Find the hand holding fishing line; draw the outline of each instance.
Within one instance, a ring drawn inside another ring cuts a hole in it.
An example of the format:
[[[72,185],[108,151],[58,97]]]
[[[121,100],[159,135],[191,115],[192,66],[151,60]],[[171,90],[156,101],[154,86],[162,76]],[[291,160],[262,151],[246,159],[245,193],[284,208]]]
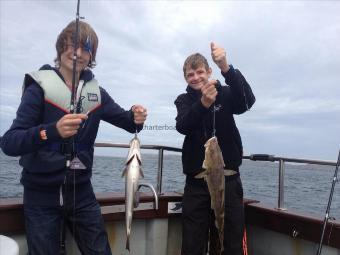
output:
[[[221,47],[220,47],[213,42],[212,41],[210,45],[211,49],[211,55],[213,60],[219,68],[224,73],[228,72],[230,67],[229,66],[227,61],[225,49]],[[201,88],[202,96],[201,101],[204,107],[208,108],[215,102],[217,94],[216,86],[217,82],[216,80],[212,80],[207,83]]]
[[[79,128],[82,122],[88,118],[89,117],[85,114],[66,114],[56,123],[56,127],[59,133],[62,138],[68,138],[76,134],[77,134]]]
[[[202,86],[201,90],[202,96],[201,101],[204,107],[208,108],[215,102],[217,94],[216,86],[217,82],[217,80],[211,80],[206,83],[206,84]]]
[[[220,47],[213,42],[211,42],[211,55],[213,60],[222,72],[225,73],[229,71],[229,65],[227,61],[226,54],[226,52],[224,48]]]
[[[134,115],[134,120],[135,124],[143,124],[145,122],[147,115],[147,109],[141,105],[137,105],[139,104],[132,106],[132,109],[131,109]]]

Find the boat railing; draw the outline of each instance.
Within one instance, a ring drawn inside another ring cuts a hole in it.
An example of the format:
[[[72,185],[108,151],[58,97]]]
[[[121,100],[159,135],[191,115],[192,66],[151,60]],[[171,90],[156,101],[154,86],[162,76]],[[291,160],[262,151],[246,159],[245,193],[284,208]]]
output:
[[[242,158],[257,161],[277,162],[279,163],[278,192],[278,200],[277,209],[282,210],[287,210],[284,206],[284,185],[285,167],[285,163],[289,162],[290,163],[295,163],[306,164],[317,165],[336,166],[336,161],[316,160],[297,158],[277,157],[273,155],[265,154],[251,154],[253,155],[245,156]]]
[[[253,154],[249,155],[243,156],[243,160],[244,159],[255,161],[279,162],[278,187],[278,198],[277,209],[282,210],[287,210],[284,206],[284,187],[285,165],[287,163],[295,163],[317,165],[336,166],[336,161],[317,160],[298,158],[279,157],[277,156],[266,154]],[[163,165],[165,151],[174,152],[181,152],[182,149],[174,147],[169,146],[151,145],[141,145],[141,149],[154,150],[158,150],[158,158],[157,181],[156,192],[160,195],[162,192]],[[129,148],[129,144],[111,143],[100,143],[95,143],[95,147],[101,147],[124,148]]]
[[[180,152],[183,151],[179,148],[172,147],[168,146],[152,145],[141,145],[141,149],[156,150],[158,151],[158,160],[157,177],[157,181],[156,192],[159,194],[163,193],[162,192],[162,187],[163,169],[164,155],[164,151],[176,152]],[[95,147],[103,147],[122,148],[129,148],[129,144],[113,143],[102,143],[98,142],[100,143],[95,143]]]

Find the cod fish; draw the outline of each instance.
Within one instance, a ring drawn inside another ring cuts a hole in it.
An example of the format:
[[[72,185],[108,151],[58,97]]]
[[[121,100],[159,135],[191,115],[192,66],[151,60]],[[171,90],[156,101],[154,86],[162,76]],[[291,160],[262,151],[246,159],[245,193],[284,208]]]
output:
[[[126,166],[123,172],[122,177],[126,176],[125,177],[125,210],[126,232],[127,239],[126,242],[126,249],[130,251],[130,245],[129,241],[131,232],[131,228],[133,215],[133,211],[138,205],[137,188],[138,190],[138,181],[140,176],[144,178],[144,177],[141,167],[140,142],[136,135],[130,142],[130,148],[128,154],[126,162]]]
[[[220,255],[224,249],[223,243],[224,237],[224,224],[225,192],[225,188],[224,167],[225,165],[220,147],[219,148],[217,137],[214,136],[208,140],[205,144],[205,158],[203,163],[203,167],[204,171],[197,176],[199,178],[204,178],[207,184],[211,199],[211,208],[213,209],[215,217],[215,225],[217,229],[219,238],[220,248]]]

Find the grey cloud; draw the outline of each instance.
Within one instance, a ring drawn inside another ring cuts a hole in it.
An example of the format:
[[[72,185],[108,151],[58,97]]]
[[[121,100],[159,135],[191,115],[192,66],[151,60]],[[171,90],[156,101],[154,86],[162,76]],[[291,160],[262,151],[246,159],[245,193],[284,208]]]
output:
[[[340,62],[340,15],[340,2],[332,1],[239,1],[81,1],[80,13],[96,30],[99,36],[98,65],[94,71],[100,83],[120,105],[126,108],[137,102],[145,105],[149,108],[148,124],[175,123],[176,111],[173,102],[179,93],[184,93],[186,86],[182,72],[183,61],[190,53],[199,52],[205,54],[214,70],[213,77],[222,80],[221,75],[211,60],[209,44],[214,41],[226,48],[229,62],[241,70],[253,88],[258,101],[250,112],[236,117],[243,139],[245,151],[270,153],[294,156],[324,158],[331,159],[340,143],[337,135],[340,123],[339,114],[340,76],[339,72]],[[71,1],[1,1],[1,14],[0,73],[1,77],[0,105],[5,112],[12,112],[21,99],[19,91],[24,73],[36,69],[44,63],[52,63],[55,55],[54,43],[57,35],[64,26],[75,17],[75,3]],[[162,135],[144,130],[140,135],[144,143],[159,143],[181,147],[183,136],[173,131],[162,131]],[[99,132],[97,140],[104,141],[129,142],[131,135],[119,129],[103,123]],[[1,116],[1,133],[12,121]],[[13,95],[13,100],[5,100],[7,95]]]

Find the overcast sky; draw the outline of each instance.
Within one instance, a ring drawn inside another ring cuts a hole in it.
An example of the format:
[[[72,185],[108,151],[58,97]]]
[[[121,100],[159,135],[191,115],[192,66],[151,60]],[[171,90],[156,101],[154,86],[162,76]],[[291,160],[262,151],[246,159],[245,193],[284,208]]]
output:
[[[222,79],[220,73],[213,64],[210,57],[210,42],[213,41],[226,48],[228,61],[241,71],[251,85],[257,100],[251,111],[235,117],[243,140],[245,154],[265,153],[283,156],[336,160],[340,143],[340,2],[336,1],[152,1],[107,1],[81,0],[80,13],[99,35],[99,44],[95,74],[100,83],[122,107],[127,109],[137,103],[146,105],[149,114],[146,125],[168,126],[172,129],[175,125],[176,109],[173,102],[179,94],[185,91],[186,86],[182,71],[183,62],[188,55],[197,52],[206,55],[213,68],[213,78]],[[71,20],[75,19],[76,1],[9,1],[0,0],[0,114],[0,136],[6,131],[11,124],[20,101],[22,81],[25,73],[36,70],[45,63],[53,64],[56,37]],[[142,144],[158,144],[181,147],[184,137],[174,130],[143,130],[140,135]],[[97,141],[127,143],[133,135],[102,122]]]

